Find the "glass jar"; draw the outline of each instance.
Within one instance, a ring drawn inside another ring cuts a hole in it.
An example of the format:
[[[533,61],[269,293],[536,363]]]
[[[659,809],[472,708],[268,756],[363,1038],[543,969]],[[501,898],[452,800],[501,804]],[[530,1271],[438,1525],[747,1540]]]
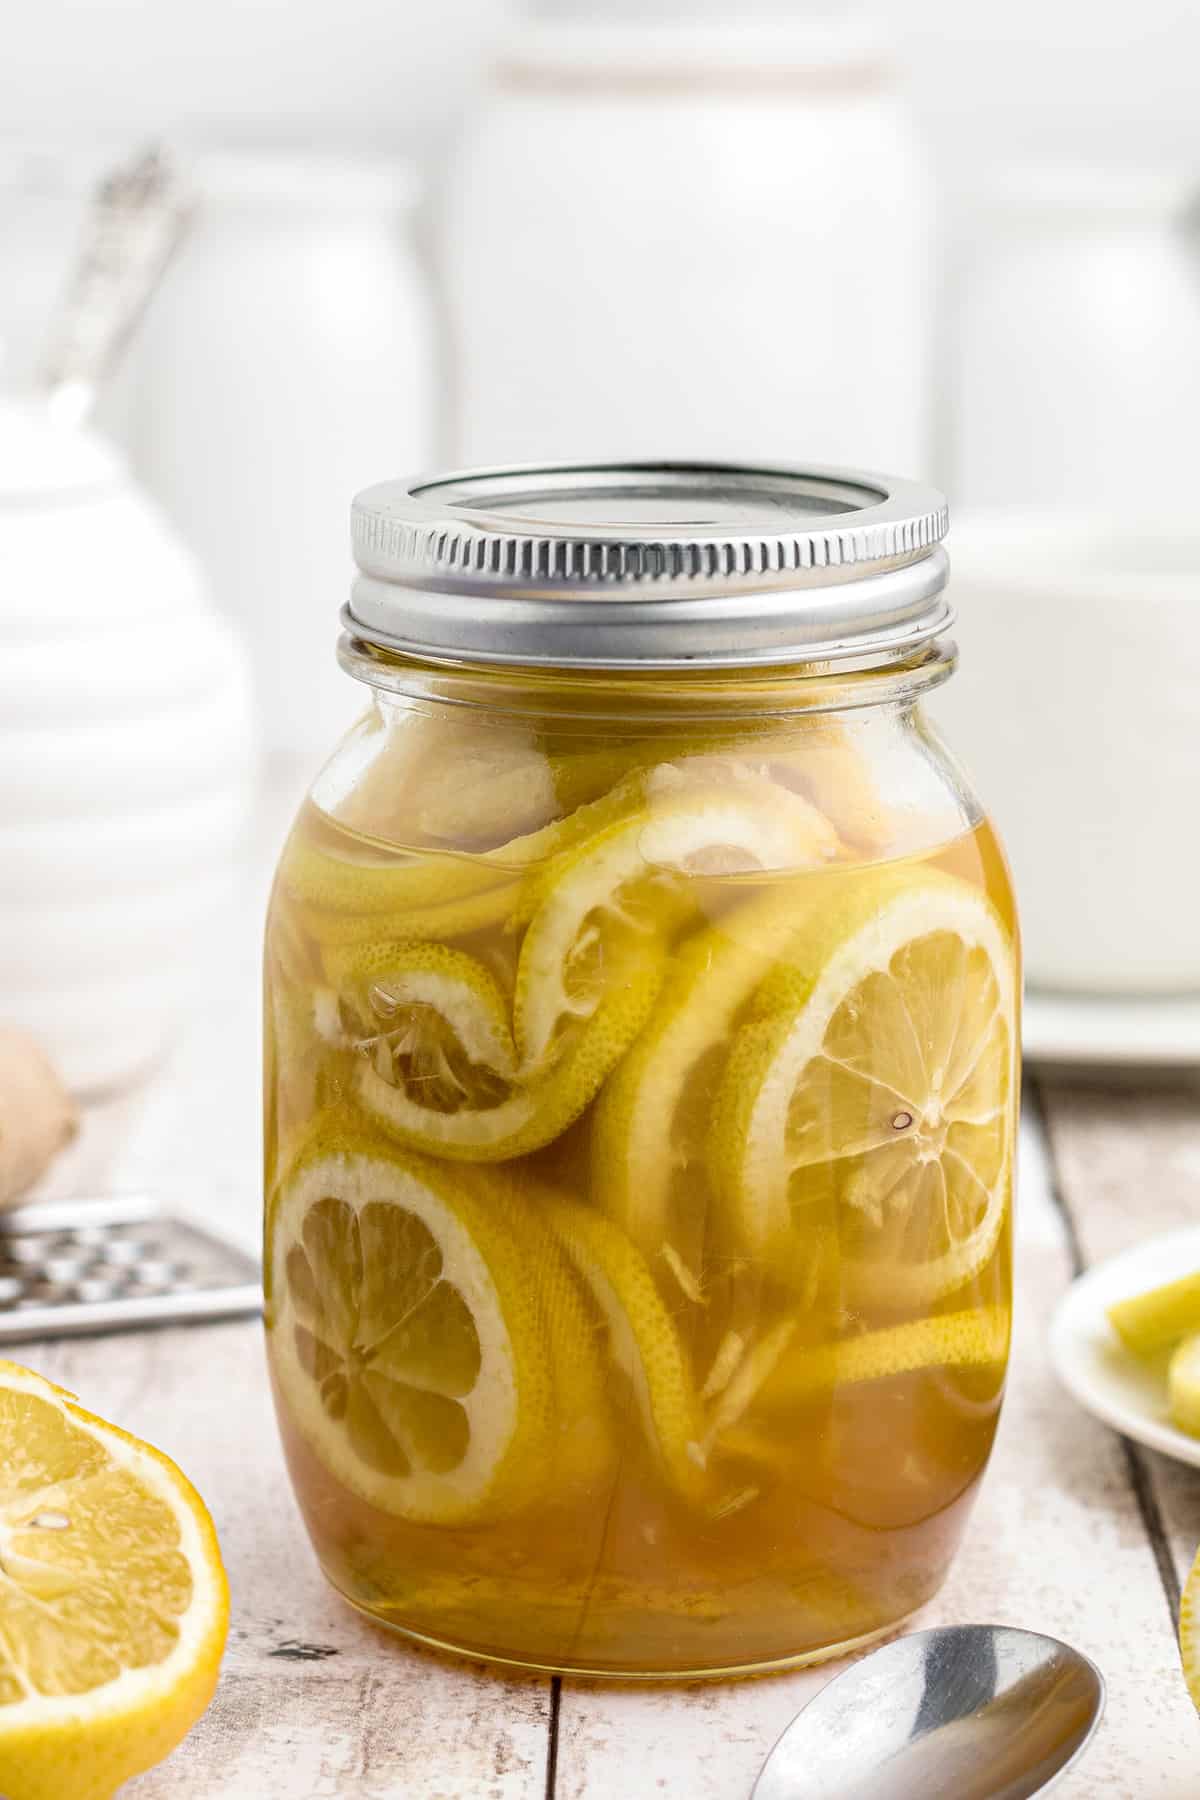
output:
[[[266,1277],[269,1356],[291,1476],[326,1575],[354,1606],[424,1642],[532,1669],[657,1678],[742,1672],[823,1658],[887,1633],[936,1591],[956,1546],[995,1433],[1009,1342],[1011,1189],[1018,1072],[1018,967],[1012,899],[1003,856],[979,805],[922,714],[922,698],[952,671],[941,497],[885,477],[712,466],[642,465],[483,471],[369,490],[354,503],[357,578],[340,655],[372,691],[369,710],[320,775],[285,848],[270,911],[266,988]]]

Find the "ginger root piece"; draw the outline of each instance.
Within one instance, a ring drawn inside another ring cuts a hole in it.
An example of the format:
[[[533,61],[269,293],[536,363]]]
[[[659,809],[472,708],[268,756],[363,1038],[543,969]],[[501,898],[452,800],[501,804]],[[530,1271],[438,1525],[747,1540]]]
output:
[[[0,1210],[13,1204],[34,1182],[78,1128],[78,1112],[52,1064],[36,1041],[16,1029],[0,1027]]]

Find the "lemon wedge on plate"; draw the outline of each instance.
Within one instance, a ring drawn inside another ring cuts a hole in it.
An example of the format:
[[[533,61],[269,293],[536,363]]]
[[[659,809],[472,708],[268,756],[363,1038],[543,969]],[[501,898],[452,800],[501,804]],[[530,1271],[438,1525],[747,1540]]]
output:
[[[1148,1356],[1176,1344],[1185,1336],[1200,1332],[1200,1270],[1112,1304],[1107,1310],[1109,1320],[1128,1350],[1140,1356]]]
[[[123,1782],[165,1758],[203,1713],[214,1692],[228,1624],[228,1590],[214,1528],[203,1503],[180,1471],[161,1453],[80,1408],[71,1396],[23,1367],[0,1361],[0,1792],[9,1800],[107,1800]]]
[[[834,892],[832,876],[754,1000],[754,1015],[740,1026],[722,1076],[709,1137],[709,1165],[745,1247],[758,1254],[768,1248],[803,1271],[817,1224],[836,1220],[841,1278],[849,1304],[902,1310],[928,1306],[978,1275],[996,1247],[1007,1210],[1015,1110],[1016,975],[1014,949],[992,905],[970,885],[928,869],[898,866]]]

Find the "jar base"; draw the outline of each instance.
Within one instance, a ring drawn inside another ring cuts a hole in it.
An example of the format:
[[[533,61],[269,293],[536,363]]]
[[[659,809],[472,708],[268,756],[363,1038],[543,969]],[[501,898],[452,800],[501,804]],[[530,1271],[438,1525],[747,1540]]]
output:
[[[683,1683],[741,1679],[782,1673],[831,1661],[857,1653],[901,1632],[918,1614],[920,1607],[871,1631],[816,1649],[746,1662],[643,1670],[626,1666],[616,1667],[587,1662],[545,1661],[501,1652],[486,1646],[442,1638],[399,1621],[361,1602],[330,1581],[338,1596],[370,1622],[423,1649],[496,1668],[540,1675],[629,1683]]]

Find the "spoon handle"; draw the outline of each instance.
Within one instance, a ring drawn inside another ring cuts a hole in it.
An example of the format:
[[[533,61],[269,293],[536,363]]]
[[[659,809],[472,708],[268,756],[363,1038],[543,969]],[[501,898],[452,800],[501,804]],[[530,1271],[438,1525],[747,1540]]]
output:
[[[66,422],[80,423],[92,409],[98,387],[112,369],[187,230],[195,210],[195,198],[162,148],[152,146],[110,173],[101,183],[93,200],[84,239],[38,370],[37,385],[47,396],[52,412]]]

